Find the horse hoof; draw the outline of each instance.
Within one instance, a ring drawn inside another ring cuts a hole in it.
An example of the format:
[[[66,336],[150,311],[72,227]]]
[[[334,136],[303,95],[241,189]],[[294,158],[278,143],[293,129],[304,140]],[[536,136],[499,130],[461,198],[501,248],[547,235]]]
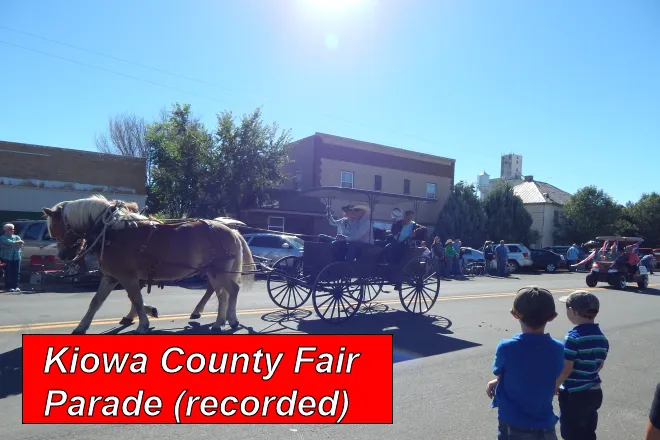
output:
[[[199,313],[193,313],[190,315],[190,319],[197,320],[195,319],[199,319],[201,318],[201,314]]]
[[[76,329],[73,330],[71,334],[74,335],[81,335],[86,333],[86,331],[81,329],[76,328]]]
[[[135,334],[139,334],[142,335],[147,334],[150,330],[150,328],[139,327],[135,329]]]
[[[154,307],[153,306],[151,316],[154,318],[158,318],[159,314],[158,316],[158,309]]]
[[[241,323],[237,322],[233,324],[230,324],[230,326],[232,330],[236,330],[240,325],[240,324]]]
[[[120,320],[119,325],[126,326],[132,325],[133,323],[133,319],[132,319],[125,317]]]

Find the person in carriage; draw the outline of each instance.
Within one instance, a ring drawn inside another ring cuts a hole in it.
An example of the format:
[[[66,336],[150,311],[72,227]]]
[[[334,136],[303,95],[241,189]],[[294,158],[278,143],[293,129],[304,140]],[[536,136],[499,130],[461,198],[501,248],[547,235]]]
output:
[[[399,262],[403,256],[406,248],[411,246],[411,244],[417,241],[426,241],[427,228],[414,222],[414,211],[409,210],[404,213],[403,218],[394,222],[391,228],[391,235],[388,243],[385,247],[384,253],[386,262],[392,264]]]
[[[352,261],[359,257],[360,252],[363,246],[372,242],[374,240],[370,236],[370,220],[368,215],[369,210],[366,206],[358,205],[354,206],[350,205],[344,208],[347,208],[348,223],[343,229],[343,234],[338,234],[336,238],[333,242],[333,252],[335,261],[342,261],[340,260]]]

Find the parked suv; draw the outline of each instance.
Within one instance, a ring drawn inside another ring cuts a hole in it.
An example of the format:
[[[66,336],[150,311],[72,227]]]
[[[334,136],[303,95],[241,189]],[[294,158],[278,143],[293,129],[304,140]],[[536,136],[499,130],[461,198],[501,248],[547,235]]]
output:
[[[533,265],[533,261],[531,258],[531,252],[525,245],[517,243],[518,244],[504,244],[507,248],[508,254],[508,264],[507,271],[510,273],[514,273],[520,270],[521,267],[525,267],[529,268]]]
[[[507,258],[509,260],[507,268],[507,273],[513,273],[518,271],[522,267],[530,268],[533,264],[530,251],[524,244],[505,244],[508,254]],[[500,245],[498,243],[493,243],[493,249]],[[481,252],[485,251],[483,245],[479,250]]]
[[[90,270],[94,270],[98,269],[98,265],[93,257],[88,255],[84,260],[67,268],[64,262],[57,257],[57,246],[55,240],[50,235],[47,228],[46,220],[17,220],[9,222],[15,226],[15,234],[21,237],[25,244],[22,250],[21,269],[21,276],[29,276],[33,269],[33,265],[38,266],[40,270],[65,270],[72,275],[76,273],[83,273]]]
[[[294,236],[275,233],[249,233],[244,236],[253,255],[269,259],[272,264],[282,258],[288,256],[295,256],[302,257],[303,253],[304,241],[299,238]]]

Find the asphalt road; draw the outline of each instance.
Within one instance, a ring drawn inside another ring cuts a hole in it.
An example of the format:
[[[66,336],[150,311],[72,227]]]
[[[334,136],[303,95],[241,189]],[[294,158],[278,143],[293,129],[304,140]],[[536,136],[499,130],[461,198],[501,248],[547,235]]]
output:
[[[491,379],[491,366],[495,347],[499,340],[519,332],[519,325],[508,312],[517,289],[525,285],[538,284],[551,290],[557,299],[578,288],[585,289],[584,274],[518,274],[508,279],[481,277],[464,281],[442,282],[440,298],[427,317],[414,317],[403,311],[395,292],[383,293],[372,308],[338,327],[325,325],[308,309],[289,314],[274,307],[260,281],[249,291],[242,291],[237,306],[242,327],[237,333],[372,333],[389,332],[394,334],[395,355],[394,374],[394,423],[390,425],[102,425],[22,425],[20,385],[21,335],[32,333],[70,333],[87,308],[92,293],[86,292],[18,294],[0,293],[0,376],[4,389],[17,388],[18,394],[0,397],[0,436],[3,440],[64,438],[125,439],[142,439],[148,436],[164,439],[234,438],[265,439],[324,439],[328,438],[369,439],[431,438],[477,440],[496,438],[496,413],[485,394],[485,383]],[[600,440],[641,439],[655,385],[660,379],[660,357],[652,344],[660,333],[660,277],[653,276],[649,290],[642,293],[633,288],[619,292],[603,285],[593,289],[602,301],[599,321],[611,344],[611,353],[602,374],[605,399],[601,409],[598,433]],[[205,331],[214,320],[215,301],[211,300],[198,325],[187,318],[203,293],[200,287],[153,289],[151,295],[145,295],[147,304],[158,307],[161,318],[151,320],[152,328],[177,332]],[[117,322],[130,308],[124,290],[111,293],[88,333],[130,332],[132,328],[119,328]],[[563,304],[558,302],[559,317],[546,328],[555,337],[561,340],[571,325],[564,313]],[[378,382],[364,384],[378,388]]]

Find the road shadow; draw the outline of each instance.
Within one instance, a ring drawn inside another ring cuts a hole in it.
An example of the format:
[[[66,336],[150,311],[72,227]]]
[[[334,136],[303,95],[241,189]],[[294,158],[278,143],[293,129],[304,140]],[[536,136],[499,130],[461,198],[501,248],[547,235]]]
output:
[[[637,289],[635,293],[644,294],[642,295],[660,296],[660,289],[652,288],[649,287],[648,289],[642,290]]]
[[[0,354],[0,400],[12,396],[22,394],[23,388],[23,382],[22,378],[23,368],[23,347],[19,347]]]
[[[203,325],[193,320],[182,326],[164,329],[156,329],[152,327],[149,333],[157,335],[207,334],[230,335],[236,333],[244,333],[257,335],[302,333],[312,335],[360,335],[393,334],[393,361],[396,363],[438,355],[480,346],[480,344],[450,336],[452,323],[448,318],[436,315],[415,315],[408,312],[392,309],[385,304],[375,302],[363,305],[358,313],[350,319],[339,324],[328,323],[320,319],[307,319],[315,315],[310,309],[280,310],[262,315],[261,321],[269,325],[258,331],[253,327],[240,324],[235,330],[226,325],[221,332],[212,332],[212,323]],[[135,334],[134,330],[123,332],[133,326],[118,326],[101,334]]]
[[[357,334],[393,334],[394,363],[402,362],[480,346],[479,344],[447,336],[454,333],[450,330],[452,323],[448,318],[435,315],[416,315],[403,311],[392,309],[383,304],[376,303],[368,306],[364,306],[353,318],[339,324],[331,324],[320,319],[302,320],[298,323],[297,331],[309,334],[340,334],[344,335]]]
[[[654,296],[660,296],[660,289],[653,288],[649,287],[643,290],[636,286],[629,285],[623,290],[622,290],[612,286],[598,286],[605,290],[617,292],[626,292]]]

